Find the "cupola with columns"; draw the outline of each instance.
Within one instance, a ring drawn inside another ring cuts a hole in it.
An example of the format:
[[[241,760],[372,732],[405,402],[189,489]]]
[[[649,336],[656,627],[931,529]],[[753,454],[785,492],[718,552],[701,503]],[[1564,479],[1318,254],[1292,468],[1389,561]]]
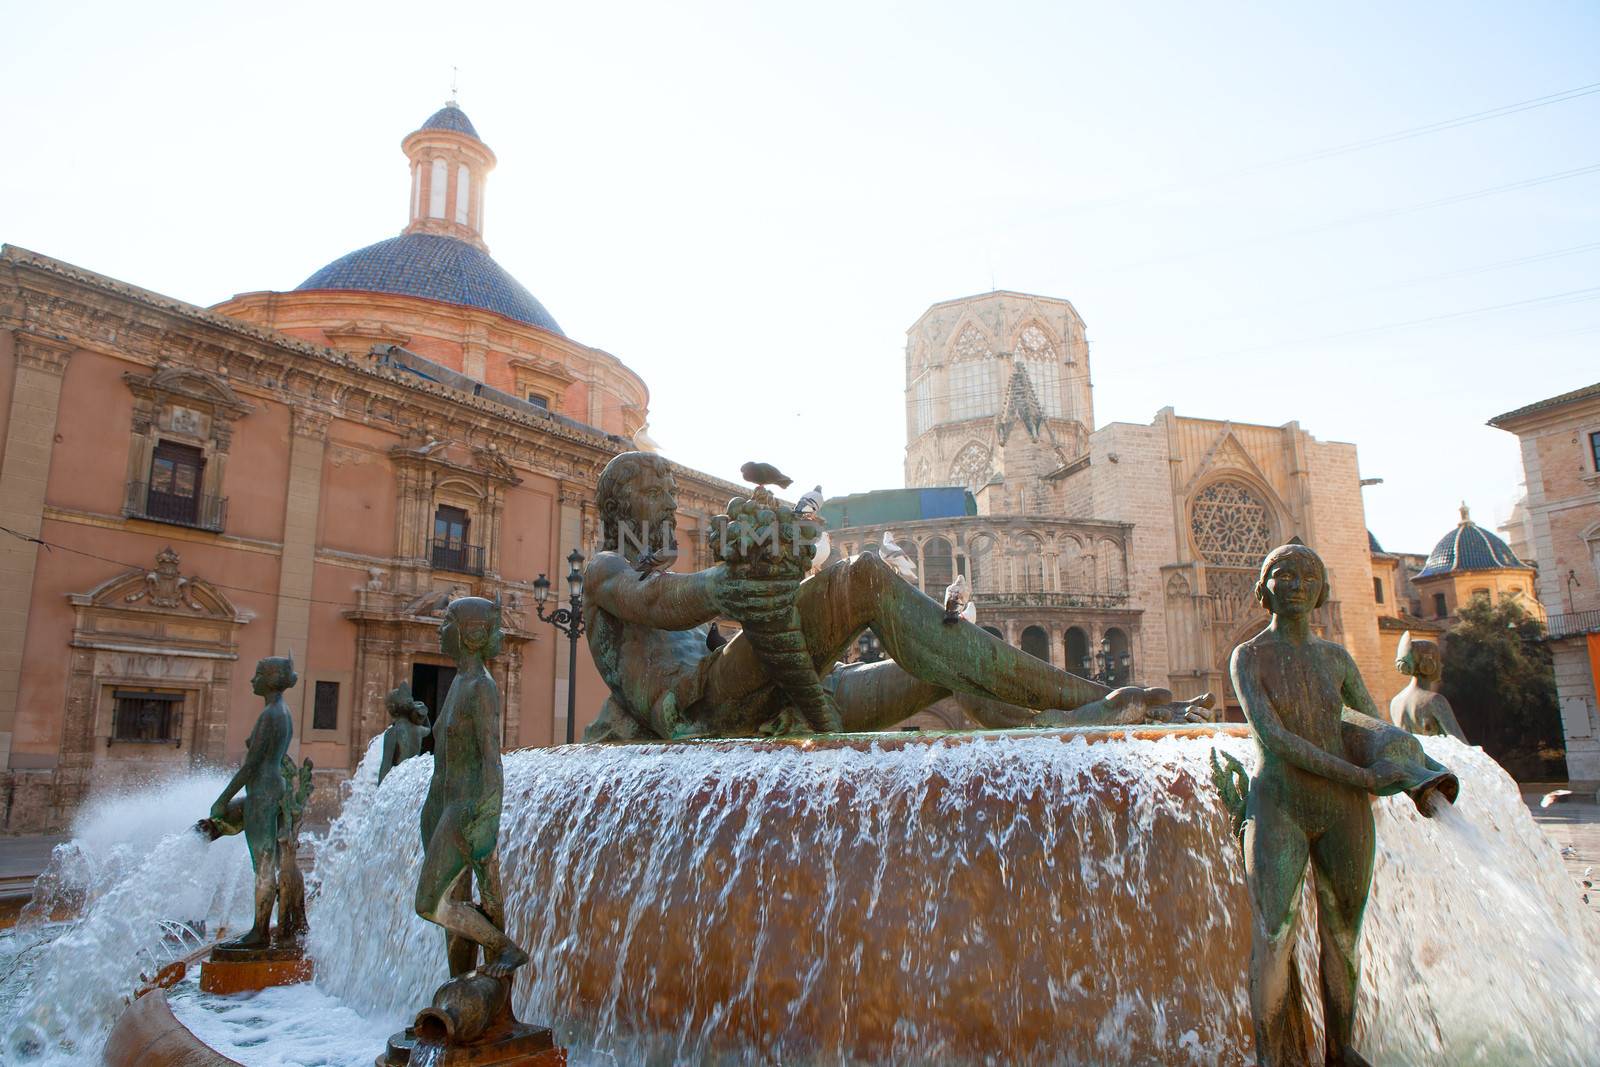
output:
[[[402,147],[411,164],[410,222],[404,233],[440,234],[462,239],[487,252],[482,236],[484,188],[487,174],[496,164],[496,156],[480,138],[467,116],[452,99],[403,140]]]

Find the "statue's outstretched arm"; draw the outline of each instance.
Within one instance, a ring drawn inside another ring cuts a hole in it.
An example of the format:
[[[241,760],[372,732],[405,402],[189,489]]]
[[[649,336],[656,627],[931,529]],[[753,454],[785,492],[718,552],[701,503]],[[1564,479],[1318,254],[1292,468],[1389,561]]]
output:
[[[720,614],[717,593],[726,573],[724,565],[689,574],[656,571],[644,578],[619,554],[607,552],[597,555],[586,571],[586,592],[596,606],[624,621],[666,630],[684,630],[710,622]]]
[[[1230,674],[1245,715],[1262,746],[1267,752],[1295,766],[1329,780],[1371,792],[1377,788],[1377,776],[1371,772],[1321,749],[1284,726],[1259,680],[1253,659],[1256,653],[1247,645],[1239,645],[1230,660]],[[1367,696],[1367,706],[1371,708],[1371,698]]]
[[[1340,648],[1344,660],[1346,673],[1341,686],[1341,696],[1346,706],[1383,722],[1388,722],[1388,718],[1379,711],[1366,686],[1357,666],[1347,650]]]

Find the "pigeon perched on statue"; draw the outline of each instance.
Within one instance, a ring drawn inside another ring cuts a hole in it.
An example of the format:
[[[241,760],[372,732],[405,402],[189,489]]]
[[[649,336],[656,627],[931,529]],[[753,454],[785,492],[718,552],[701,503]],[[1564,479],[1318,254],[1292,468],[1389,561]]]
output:
[[[658,570],[664,570],[668,568],[676,561],[678,553],[675,548],[665,547],[659,550],[653,549],[645,552],[634,564],[634,568],[640,575],[641,582]]]
[[[741,476],[747,481],[758,486],[776,485],[780,488],[786,488],[792,484],[792,479],[786,476],[773,465],[751,461],[744,463],[740,469]]]
[[[728,643],[728,638],[721,633],[717,621],[712,621],[705,642],[708,650],[713,652]]]
[[[959,575],[946,589],[944,595],[944,622],[948,624],[956,622],[963,618],[963,609],[968,605],[970,597],[968,580],[966,574]]]
[[[886,530],[880,543],[880,554],[884,561],[892,566],[906,581],[915,583],[916,578],[916,566],[904,548],[895,541],[891,531]]]
[[[811,515],[819,511],[824,499],[820,484],[812,490],[801,495],[794,508],[796,515]]]

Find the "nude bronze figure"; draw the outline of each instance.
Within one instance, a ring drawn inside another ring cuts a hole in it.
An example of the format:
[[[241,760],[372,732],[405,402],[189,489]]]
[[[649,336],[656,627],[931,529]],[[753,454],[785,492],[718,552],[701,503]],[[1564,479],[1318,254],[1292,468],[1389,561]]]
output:
[[[423,741],[429,736],[428,713],[425,703],[415,699],[408,683],[402,683],[386,696],[386,705],[392,720],[383,737],[378,778],[380,784],[390,771],[400,763],[421,753]]]
[[[1414,734],[1452,736],[1465,743],[1467,739],[1457,721],[1449,700],[1438,690],[1442,669],[1442,659],[1438,645],[1433,641],[1414,639],[1408,630],[1402,636],[1396,650],[1396,670],[1413,677],[1411,682],[1390,701],[1390,716],[1395,725]]]
[[[281,863],[281,832],[285,798],[292,786],[286,782],[283,768],[293,733],[293,721],[282,699],[283,692],[297,684],[292,658],[271,657],[260,660],[251,682],[252,691],[266,702],[250,735],[243,763],[211,807],[209,820],[202,820],[201,829],[214,837],[243,830],[255,874],[255,907],[252,927],[246,934],[223,945],[232,949],[267,949],[272,943],[271,918],[279,897]],[[279,940],[293,940],[303,922],[303,913],[289,914],[279,905]]]
[[[1172,698],[1167,690],[1124,687],[1116,691],[1050,666],[965,621],[947,625],[942,606],[904,581],[874,554],[834,563],[804,581],[778,567],[768,574],[722,563],[691,574],[636,568],[640,557],[675,558],[676,484],[667,460],[654,453],[629,452],[610,460],[597,485],[602,545],[587,567],[583,608],[590,649],[611,694],[599,718],[585,733],[586,741],[807,732],[812,725],[786,692],[795,680],[776,678],[752,639],[742,632],[714,650],[707,650],[708,626],[721,615],[746,625],[794,618],[827,697],[810,708],[817,720],[854,732],[885,729],[954,692],[975,723],[989,727],[1129,723],[1162,717]],[[839,666],[839,660],[869,626],[891,658],[880,663]],[[1208,697],[1176,709],[1179,715],[1207,718]],[[742,513],[747,498],[735,498],[729,508]]]
[[[457,673],[440,710],[434,731],[433,775],[420,818],[424,855],[415,900],[417,915],[444,928],[451,975],[460,978],[475,969],[480,947],[485,955],[478,974],[505,979],[529,957],[505,932],[497,852],[503,786],[500,741],[500,692],[486,665],[498,653],[502,637],[499,604],[484,598],[465,597],[450,602],[440,629],[440,650],[456,661]],[[478,901],[470,899],[473,881],[477,885]]]
[[[1319,556],[1306,545],[1294,543],[1276,548],[1264,561],[1254,593],[1273,616],[1267,629],[1234,649],[1230,673],[1259,749],[1257,774],[1246,783],[1233,760],[1231,774],[1213,763],[1225,799],[1240,806],[1246,879],[1253,911],[1250,990],[1258,1064],[1269,1067],[1304,1063],[1302,996],[1292,958],[1302,881],[1309,865],[1314,877],[1321,953],[1320,988],[1326,1023],[1326,1063],[1358,1067],[1368,1063],[1353,1047],[1360,928],[1371,883],[1375,843],[1371,798],[1408,790],[1426,815],[1434,792],[1455,799],[1455,777],[1423,754],[1415,738],[1383,722],[1351,657],[1343,647],[1311,634],[1310,614],[1328,598],[1327,572]]]

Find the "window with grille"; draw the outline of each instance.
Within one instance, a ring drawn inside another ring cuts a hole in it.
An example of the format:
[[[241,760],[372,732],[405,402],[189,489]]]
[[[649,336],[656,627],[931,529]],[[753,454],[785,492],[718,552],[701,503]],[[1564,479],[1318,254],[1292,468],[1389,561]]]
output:
[[[202,449],[163,440],[157,444],[152,460],[146,505],[150,516],[177,522],[194,523],[198,516],[204,461]]]
[[[1447,616],[1448,612],[1447,607],[1446,598],[1443,593],[1434,593],[1433,600],[1434,612],[1436,616],[1441,618]]]
[[[1600,431],[1592,432],[1588,435],[1591,452],[1591,458],[1593,469],[1600,473]]]
[[[526,396],[527,402],[541,409],[548,409],[549,405],[549,400],[548,396],[542,394],[529,392]]]
[[[115,703],[111,740],[119,742],[140,743],[173,743],[178,741],[182,718],[183,694],[118,690],[113,693]]]
[[[338,721],[339,683],[332,681],[316,681],[314,689],[314,700],[312,728],[319,730],[336,730]]]

